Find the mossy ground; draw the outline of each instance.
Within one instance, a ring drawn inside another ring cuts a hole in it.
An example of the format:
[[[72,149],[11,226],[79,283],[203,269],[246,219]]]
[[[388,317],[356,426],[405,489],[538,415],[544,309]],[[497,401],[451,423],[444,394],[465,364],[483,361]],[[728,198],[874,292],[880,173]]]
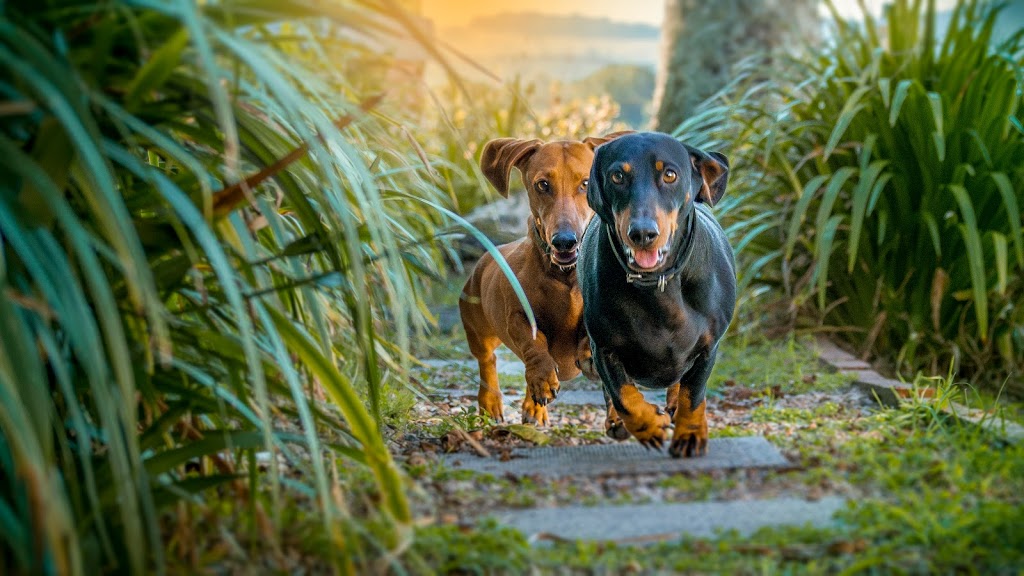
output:
[[[581,574],[660,573],[1020,573],[1024,562],[1024,446],[1007,444],[996,436],[946,415],[938,407],[952,396],[977,408],[983,400],[941,380],[936,398],[908,402],[898,408],[882,408],[849,392],[850,378],[823,370],[808,340],[785,340],[778,342],[725,342],[709,391],[709,408],[717,405],[724,416],[711,429],[712,437],[762,434],[779,447],[795,466],[787,471],[738,471],[641,477],[597,482],[534,478],[498,478],[448,470],[435,465],[422,466],[418,475],[435,507],[452,512],[419,529],[412,553],[437,571],[478,574],[528,573]],[[562,541],[555,535],[543,542],[527,542],[522,535],[480,519],[488,509],[580,504],[599,505],[628,502],[718,500],[786,495],[814,498],[832,494],[844,496],[851,502],[831,528],[766,529],[746,538],[730,532],[715,538],[635,545]],[[548,435],[599,442],[600,417],[593,425],[563,425],[543,431]],[[453,422],[484,435],[495,426],[468,409]],[[572,411],[556,403],[551,410]],[[413,422],[408,429],[428,431]]]

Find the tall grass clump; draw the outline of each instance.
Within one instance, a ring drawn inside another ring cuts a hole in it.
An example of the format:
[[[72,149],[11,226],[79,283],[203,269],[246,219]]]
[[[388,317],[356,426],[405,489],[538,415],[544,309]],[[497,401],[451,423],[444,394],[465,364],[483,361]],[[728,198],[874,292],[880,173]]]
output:
[[[1017,393],[1024,393],[1024,240],[1020,215],[1024,202],[1024,125],[1020,119],[1024,78],[1024,30],[999,41],[992,35],[1001,4],[962,0],[953,8],[948,27],[942,30],[933,1],[895,0],[881,22],[865,12],[863,22],[847,22],[834,11],[834,40],[827,48],[795,59],[769,73],[756,69],[723,96],[729,103],[712,107],[737,164],[749,170],[744,192],[748,201],[733,221],[748,281],[772,286],[783,292],[797,326],[831,329],[863,352],[890,361],[894,368],[910,376],[919,369],[942,374],[952,358],[961,374],[998,384],[1009,379]]]
[[[440,251],[432,241],[444,200],[401,114],[350,74],[367,43],[398,34],[410,23],[394,3],[231,0],[218,2],[52,1],[0,5],[0,388],[0,573],[29,574],[123,572],[197,571],[200,563],[259,571],[294,571],[295,550],[314,549],[319,567],[345,573],[385,569],[408,545],[412,524],[402,480],[381,438],[394,374],[401,373],[408,336],[424,322],[416,290],[418,278],[435,272]]]

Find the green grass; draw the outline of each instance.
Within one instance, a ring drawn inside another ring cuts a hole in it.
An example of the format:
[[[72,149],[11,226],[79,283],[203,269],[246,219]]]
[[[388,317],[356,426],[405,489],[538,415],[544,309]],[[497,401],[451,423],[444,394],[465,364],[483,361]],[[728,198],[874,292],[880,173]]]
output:
[[[708,391],[719,392],[729,383],[767,392],[777,386],[779,391],[786,394],[795,394],[813,390],[836,391],[848,387],[852,382],[851,376],[845,374],[829,372],[819,361],[811,339],[792,337],[780,340],[756,339],[743,333],[731,335],[720,344],[718,359],[708,385]]]
[[[813,409],[782,408],[770,404],[756,407],[751,410],[751,421],[756,422],[799,423],[815,422],[833,417],[840,413],[841,407],[831,402],[827,402]]]

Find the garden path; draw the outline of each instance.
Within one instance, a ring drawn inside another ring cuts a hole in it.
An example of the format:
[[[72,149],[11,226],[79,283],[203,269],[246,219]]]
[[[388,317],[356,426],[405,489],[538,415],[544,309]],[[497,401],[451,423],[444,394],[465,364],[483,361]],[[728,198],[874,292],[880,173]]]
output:
[[[415,407],[410,432],[397,444],[409,470],[430,480],[419,505],[423,514],[433,513],[442,521],[469,526],[488,518],[521,531],[533,541],[592,540],[638,543],[693,537],[710,537],[730,529],[746,535],[766,526],[797,525],[825,526],[835,521],[833,515],[859,494],[856,488],[840,481],[807,482],[808,464],[792,435],[801,428],[816,426],[815,419],[838,415],[853,419],[874,409],[876,400],[841,373],[861,375],[871,370],[866,364],[833,347],[814,351],[825,363],[813,367],[820,372],[838,372],[844,385],[820,391],[814,385],[798,385],[793,392],[778,384],[761,390],[728,379],[719,390],[710,390],[708,400],[711,439],[708,456],[694,459],[671,459],[666,452],[648,451],[634,441],[617,442],[603,435],[603,398],[598,384],[580,378],[564,384],[557,400],[549,406],[552,426],[540,429],[520,424],[523,366],[508,350],[500,349],[499,372],[505,399],[506,424],[494,424],[476,413],[476,365],[460,358],[424,360],[416,378],[431,402],[421,402]],[[650,401],[664,404],[664,392],[647,391]],[[805,384],[819,378],[814,372],[803,377]]]

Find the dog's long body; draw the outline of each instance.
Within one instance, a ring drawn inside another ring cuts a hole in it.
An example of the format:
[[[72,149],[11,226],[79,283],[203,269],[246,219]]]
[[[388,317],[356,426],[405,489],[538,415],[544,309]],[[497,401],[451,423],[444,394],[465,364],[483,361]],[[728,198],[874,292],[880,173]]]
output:
[[[588,347],[582,323],[582,300],[575,271],[582,233],[593,215],[587,203],[586,191],[595,148],[619,135],[614,133],[600,138],[587,138],[580,142],[564,141],[545,143],[539,140],[497,139],[486,144],[481,160],[482,172],[502,195],[507,195],[509,178],[513,166],[520,170],[529,198],[531,214],[526,237],[498,248],[523,288],[535,316],[538,332],[533,334],[525,312],[508,280],[489,254],[481,258],[464,288],[460,300],[460,311],[470,350],[478,362],[481,380],[478,397],[479,408],[500,422],[504,419],[501,393],[497,379],[495,349],[504,342],[524,363],[527,391],[523,403],[523,421],[548,425],[547,404],[557,396],[559,382],[579,375],[577,360],[580,350]]]
[[[665,134],[647,133],[625,136],[597,149],[587,198],[599,217],[591,221],[582,244],[578,276],[584,300],[584,321],[590,337],[594,368],[602,379],[609,408],[606,427],[610,435],[624,440],[626,431],[648,446],[662,446],[671,417],[645,401],[636,386],[669,389],[668,413],[674,413],[675,429],[671,450],[673,456],[704,454],[708,437],[705,404],[705,386],[715,362],[719,340],[729,326],[735,307],[736,285],[733,252],[722,229],[705,205],[717,201],[725,191],[728,165],[725,157],[689,148]]]

